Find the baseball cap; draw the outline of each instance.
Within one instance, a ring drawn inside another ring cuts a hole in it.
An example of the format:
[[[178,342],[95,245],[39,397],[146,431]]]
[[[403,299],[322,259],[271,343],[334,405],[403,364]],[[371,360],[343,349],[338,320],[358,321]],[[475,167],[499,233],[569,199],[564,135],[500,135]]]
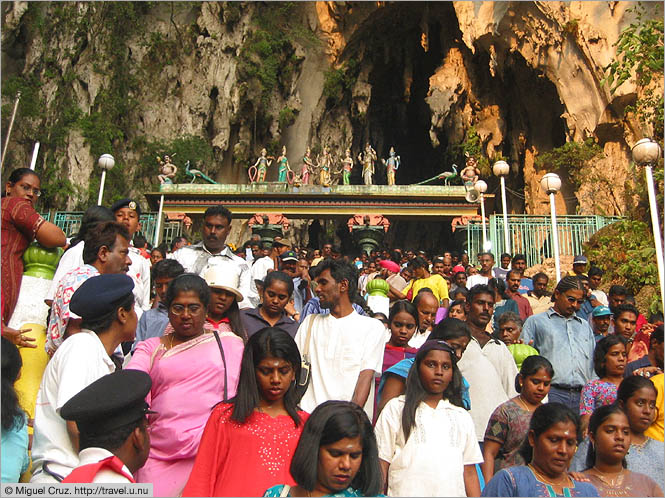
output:
[[[592,316],[594,317],[607,316],[612,315],[612,313],[608,306],[602,305],[595,307],[592,311]]]

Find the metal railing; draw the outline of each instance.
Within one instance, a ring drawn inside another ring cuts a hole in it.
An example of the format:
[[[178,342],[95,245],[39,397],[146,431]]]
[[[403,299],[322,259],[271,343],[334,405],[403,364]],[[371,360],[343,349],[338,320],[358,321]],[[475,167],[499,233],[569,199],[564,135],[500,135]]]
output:
[[[512,255],[520,253],[525,254],[527,259],[527,267],[540,263],[545,259],[553,257],[551,242],[551,217],[543,215],[508,215],[509,236]],[[581,254],[583,250],[582,246],[596,232],[605,226],[620,220],[622,217],[609,217],[596,215],[588,216],[568,215],[570,216],[557,216],[557,225],[560,249],[560,255],[573,255]],[[505,252],[503,216],[491,215],[488,227],[488,237],[492,244],[490,251],[494,254],[497,262],[501,253]],[[482,226],[480,220],[471,220],[467,227],[467,250],[471,262],[477,263],[477,254],[482,252]]]
[[[63,230],[67,237],[71,237],[79,231],[84,212],[54,211],[56,212],[46,212],[41,214],[47,221],[51,221],[51,215],[53,223]],[[157,221],[157,212],[141,213],[140,222],[142,227],[140,233],[144,235],[150,243],[153,239]],[[183,225],[179,222],[168,222],[169,231],[164,230],[164,240],[169,243],[177,235],[182,233],[182,225],[178,228],[169,225],[174,224]],[[176,235],[171,235],[170,239],[165,236],[172,233]]]

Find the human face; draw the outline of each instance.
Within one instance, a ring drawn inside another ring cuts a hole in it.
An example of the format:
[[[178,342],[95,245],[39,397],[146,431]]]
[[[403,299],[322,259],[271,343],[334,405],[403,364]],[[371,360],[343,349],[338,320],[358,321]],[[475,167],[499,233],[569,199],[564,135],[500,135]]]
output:
[[[282,261],[281,264],[281,270],[286,273],[292,278],[296,278],[298,276],[297,269],[297,262],[292,260],[288,260],[290,261]]]
[[[602,276],[597,274],[595,275],[589,276],[589,282],[591,289],[596,290],[599,286],[601,283]]]
[[[626,295],[619,294],[617,295],[609,295],[608,298],[609,308],[613,309],[625,303],[625,301]]]
[[[541,472],[547,476],[553,478],[557,478],[567,471],[568,468],[577,447],[576,430],[575,424],[570,421],[554,423],[536,438],[533,431],[529,431],[528,436],[529,443],[533,448],[532,464]]]
[[[622,344],[616,344],[608,350],[605,356],[605,376],[623,377],[627,360],[626,346]]]
[[[520,259],[512,262],[512,269],[518,270],[519,271],[523,274],[526,268],[526,260]]]
[[[418,370],[421,382],[424,388],[429,394],[434,395],[441,396],[452,380],[453,376],[453,366],[451,357],[449,352],[440,350],[433,350],[428,352],[421,362]]]
[[[175,251],[186,245],[187,241],[185,238],[180,238],[176,243],[173,250]]]
[[[413,277],[416,279],[421,279],[426,278],[425,268],[423,267],[413,267],[412,269]]]
[[[504,256],[506,257],[502,257],[500,261],[501,267],[503,269],[507,269],[510,264],[511,260],[512,259],[508,256]]]
[[[438,303],[435,297],[430,294],[425,294],[419,301],[417,308],[419,319],[419,328],[421,332],[431,329],[435,319],[438,307]]]
[[[408,269],[404,269],[401,273],[402,276],[407,282],[411,280],[412,278],[412,274],[410,270]]]
[[[128,240],[118,234],[112,248],[103,247],[99,254],[99,260],[103,267],[103,271],[100,273],[109,274],[126,273],[131,265],[131,261],[128,255],[129,251],[128,249],[129,245]]]
[[[451,306],[449,310],[448,317],[453,318],[455,318],[464,321],[466,318],[464,307],[462,304],[457,304],[459,305]]]
[[[451,338],[445,340],[453,349],[458,360],[460,360],[466,349],[470,341],[470,337],[461,336],[463,337]]]
[[[634,433],[643,433],[652,423],[656,414],[656,394],[655,390],[648,387],[644,387],[639,389],[627,400],[625,404],[621,403],[624,410],[628,418],[631,429]]]
[[[409,250],[406,254],[407,259],[410,260],[414,259],[416,255],[415,254],[413,251]]]
[[[570,317],[579,310],[584,301],[584,291],[580,289],[570,289],[564,292],[561,292],[557,290],[554,291],[554,309],[564,317]]]
[[[596,459],[608,463],[616,463],[621,462],[626,455],[630,447],[631,439],[630,427],[628,419],[624,413],[616,412],[607,417],[598,427],[595,433],[589,435],[596,452]]]
[[[322,492],[326,495],[332,495],[348,488],[358,472],[362,463],[363,453],[362,437],[358,436],[354,438],[343,438],[336,442],[320,446],[318,457],[316,491]]]
[[[321,251],[319,249],[315,249],[313,252],[313,257],[316,258],[321,257]]]
[[[210,287],[211,295],[210,303],[208,307],[208,314],[214,319],[219,319],[227,312],[237,297],[232,293],[224,289]]]
[[[391,337],[390,342],[393,346],[402,347],[406,347],[407,343],[415,333],[417,324],[415,318],[409,313],[405,311],[401,311],[395,315],[390,325]]]
[[[309,268],[309,264],[307,260],[305,259],[300,259],[297,264],[297,271],[298,275],[302,278],[306,277],[305,276],[308,272]]]
[[[443,262],[435,262],[433,266],[432,273],[435,274],[444,275],[444,269],[445,267]]]
[[[547,396],[550,390],[551,377],[543,367],[533,374],[522,378],[520,373],[521,390],[521,394],[525,399],[528,402],[535,405],[541,403],[545,396]]]
[[[493,295],[488,293],[481,293],[474,296],[472,302],[467,302],[466,307],[467,317],[467,321],[479,328],[484,329],[490,321],[493,311],[495,300]]]
[[[181,291],[174,298],[169,308],[169,320],[177,337],[188,339],[200,335],[203,331],[206,315],[206,310],[198,294],[194,291]]]
[[[164,259],[164,256],[161,251],[155,248],[151,251],[150,256],[151,265],[153,265],[153,266],[158,262]]]
[[[546,294],[547,288],[548,280],[545,278],[540,277],[540,278],[533,280],[533,285],[534,289],[533,293],[538,297],[542,297]]]
[[[461,271],[457,273],[456,273],[454,277],[454,281],[457,286],[460,287],[466,287],[467,279],[466,273],[465,273]]]
[[[135,309],[134,302],[129,310],[120,310],[120,312],[124,314],[125,320],[123,327],[123,341],[127,341],[134,340],[137,326],[138,322],[138,318]]]
[[[448,276],[451,272],[452,268],[452,261],[450,257],[446,258],[444,258],[443,263],[443,274]]]
[[[8,197],[15,197],[27,199],[34,205],[41,194],[40,185],[40,180],[38,176],[34,174],[25,174],[20,180],[13,184],[9,182],[6,183],[5,191]]]
[[[330,244],[325,244],[322,249],[322,255],[324,258],[328,258],[331,257],[332,253],[332,245]]]
[[[469,266],[467,269],[467,272],[469,276],[475,275],[479,273],[478,269],[477,268],[473,266]]]
[[[506,279],[508,286],[509,291],[514,294],[514,293],[518,293],[521,281],[521,277],[520,274],[511,272],[508,275]]]
[[[158,296],[160,301],[164,301],[168,287],[170,283],[173,279],[172,277],[162,277],[155,279],[155,291]]]
[[[460,261],[463,266],[468,266],[469,262],[469,258],[468,254],[464,253],[466,254],[462,254]]]
[[[117,210],[114,214],[115,218],[117,222],[122,224],[126,227],[129,232],[131,237],[140,229],[140,225],[138,213],[133,209],[127,208],[129,207],[125,207]]]
[[[512,321],[508,321],[499,326],[499,338],[507,345],[514,344],[518,342],[521,332],[521,327],[518,326],[518,324]]]
[[[494,265],[494,258],[488,255],[483,255],[479,258],[479,262],[481,266],[481,274],[485,275],[491,272],[491,270]]]
[[[259,244],[252,244],[251,246],[251,250],[253,258],[256,259],[260,258],[261,256],[260,251],[261,253],[261,249]]]
[[[205,247],[210,251],[214,253],[219,252],[224,248],[226,239],[231,229],[231,221],[220,215],[213,215],[205,218],[202,231],[202,234]]]
[[[281,315],[289,300],[289,296],[287,284],[285,282],[278,280],[274,280],[268,287],[264,289],[262,297],[262,306],[268,315],[273,316]]]
[[[329,269],[325,269],[320,275],[315,278],[316,285],[315,292],[319,298],[321,306],[325,308],[331,309],[335,307],[340,301],[342,293],[348,292],[348,283],[345,279],[338,283],[334,280]]]
[[[603,315],[605,316],[592,317],[593,326],[595,334],[605,335],[607,334],[611,320],[611,315]]]
[[[270,403],[277,401],[283,398],[290,386],[295,381],[295,371],[292,364],[281,358],[269,356],[260,361],[255,368],[255,373],[257,384],[261,397],[266,401]]]
[[[577,275],[581,275],[585,272],[586,266],[586,264],[583,264],[579,263],[577,264],[573,264],[572,268],[573,272]]]
[[[623,312],[615,317],[614,320],[615,334],[621,335],[627,339],[631,339],[636,329],[636,324],[637,318],[635,314],[631,312]]]
[[[368,264],[367,269],[367,273],[370,274],[375,273],[376,271],[376,267],[375,263],[372,262]]]

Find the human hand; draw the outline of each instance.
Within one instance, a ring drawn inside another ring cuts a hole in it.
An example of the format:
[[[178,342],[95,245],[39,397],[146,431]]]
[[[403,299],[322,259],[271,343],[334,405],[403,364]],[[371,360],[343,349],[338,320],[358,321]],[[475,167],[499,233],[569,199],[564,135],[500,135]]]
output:
[[[590,482],[590,479],[582,472],[569,472],[570,477],[577,481],[586,482]]]
[[[2,336],[6,338],[18,347],[25,347],[36,348],[37,346],[35,338],[29,337],[24,334],[32,330],[31,328],[17,330],[9,327],[3,324],[2,327]]]
[[[647,366],[649,367],[644,367],[637,369],[633,372],[633,375],[637,375],[649,378],[650,377],[664,372],[658,367],[654,366]]]

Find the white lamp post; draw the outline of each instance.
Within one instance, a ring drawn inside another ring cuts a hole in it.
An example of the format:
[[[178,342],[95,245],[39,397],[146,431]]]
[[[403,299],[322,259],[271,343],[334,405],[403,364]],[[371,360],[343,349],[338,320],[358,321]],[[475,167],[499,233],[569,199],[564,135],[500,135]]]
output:
[[[486,182],[482,180],[478,180],[474,185],[474,188],[480,192],[480,198],[479,198],[481,206],[482,230],[483,251],[488,251],[488,244],[486,230],[485,212],[484,201],[484,194],[487,190],[487,186]]]
[[[493,171],[495,175],[500,177],[501,194],[502,198],[503,212],[504,238],[504,252],[511,253],[510,246],[509,229],[508,225],[506,195],[505,178],[509,173],[510,167],[506,161],[501,160],[495,162],[493,166]]]
[[[555,267],[557,282],[561,279],[559,253],[559,245],[557,224],[555,202],[555,194],[561,190],[561,181],[559,176],[554,173],[548,173],[543,176],[540,183],[543,190],[548,194],[550,201],[553,249],[555,262]]]
[[[102,206],[102,201],[106,176],[106,172],[114,167],[115,163],[114,157],[109,154],[104,154],[98,159],[98,164],[102,170],[102,174],[97,204]]]
[[[665,268],[663,258],[663,248],[659,222],[657,206],[652,169],[652,165],[657,163],[661,155],[661,150],[658,143],[648,138],[643,138],[636,143],[632,149],[632,157],[636,164],[644,166],[650,206],[652,224],[658,269],[661,299],[661,304],[665,310]]]

